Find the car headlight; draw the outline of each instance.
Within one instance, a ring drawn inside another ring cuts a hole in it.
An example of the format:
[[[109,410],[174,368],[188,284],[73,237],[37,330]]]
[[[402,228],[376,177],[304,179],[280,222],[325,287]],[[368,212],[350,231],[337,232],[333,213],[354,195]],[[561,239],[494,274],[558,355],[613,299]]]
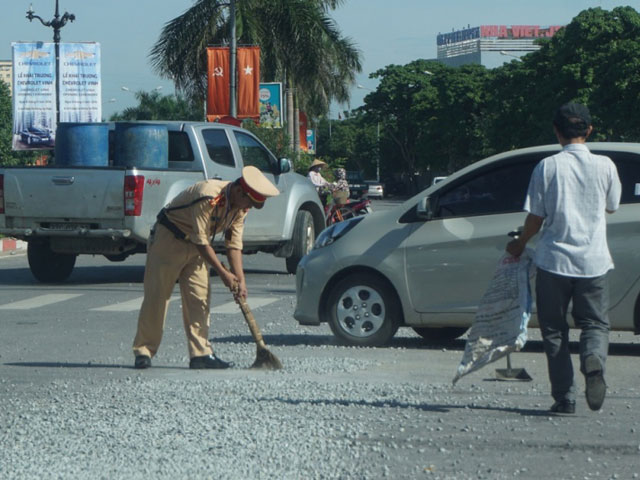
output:
[[[314,245],[314,249],[322,248],[332,244],[351,230],[361,221],[365,218],[362,216],[358,216],[332,225],[321,232]]]

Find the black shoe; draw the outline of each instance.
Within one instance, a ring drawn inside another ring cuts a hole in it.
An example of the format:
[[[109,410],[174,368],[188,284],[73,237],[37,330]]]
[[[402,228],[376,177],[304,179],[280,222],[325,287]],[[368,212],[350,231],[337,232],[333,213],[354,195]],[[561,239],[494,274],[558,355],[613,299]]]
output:
[[[562,401],[558,401],[553,404],[550,409],[550,412],[554,413],[569,414],[575,414],[575,401],[563,400]]]
[[[191,358],[189,366],[190,369],[226,369],[231,367],[235,364],[232,362],[226,362],[217,357],[213,354],[209,355],[201,356]]]
[[[603,374],[603,367],[599,358],[595,355],[590,355],[585,358],[584,365],[586,389],[585,395],[589,409],[596,411],[600,409],[604,401],[606,392],[606,385]]]
[[[151,359],[149,356],[143,355],[137,355],[135,358],[134,368],[139,369],[143,369],[150,368],[151,366]]]

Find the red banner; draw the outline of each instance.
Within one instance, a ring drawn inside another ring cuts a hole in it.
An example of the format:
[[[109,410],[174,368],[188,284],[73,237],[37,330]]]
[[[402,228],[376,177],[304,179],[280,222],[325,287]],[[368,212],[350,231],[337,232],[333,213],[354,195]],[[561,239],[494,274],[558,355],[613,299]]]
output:
[[[260,70],[260,46],[252,46],[250,47],[239,47],[237,50],[237,69],[238,87],[237,96],[238,100],[237,105],[237,118],[259,118],[259,92]]]
[[[304,112],[300,111],[299,114],[299,137],[300,149],[306,152],[308,151],[307,136],[307,117]]]
[[[229,95],[230,89],[229,58],[229,47],[207,47],[208,62],[207,83],[207,121],[213,121],[223,116],[229,115],[230,109]]]

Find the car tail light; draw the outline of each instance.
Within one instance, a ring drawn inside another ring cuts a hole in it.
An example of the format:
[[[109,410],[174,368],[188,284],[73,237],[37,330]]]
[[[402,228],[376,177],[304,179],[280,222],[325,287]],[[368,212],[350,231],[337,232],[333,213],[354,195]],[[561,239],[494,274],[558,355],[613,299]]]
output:
[[[0,214],[4,214],[5,212],[4,199],[4,175],[0,173]]]
[[[138,175],[126,175],[124,183],[124,206],[125,216],[141,216],[145,176]]]

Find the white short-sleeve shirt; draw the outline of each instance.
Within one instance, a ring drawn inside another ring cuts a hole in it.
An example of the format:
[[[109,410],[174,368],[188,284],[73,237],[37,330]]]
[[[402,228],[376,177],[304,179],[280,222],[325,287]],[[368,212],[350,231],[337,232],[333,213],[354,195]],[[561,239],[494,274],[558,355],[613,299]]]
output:
[[[606,210],[615,211],[619,206],[621,194],[621,185],[615,165],[609,157],[592,154],[584,144],[567,144],[559,154],[545,158],[535,167],[530,182],[524,208],[528,212],[544,219],[544,226],[536,246],[535,263],[541,269],[564,276],[581,277],[595,277],[603,275],[614,266],[608,247],[606,235]]]

